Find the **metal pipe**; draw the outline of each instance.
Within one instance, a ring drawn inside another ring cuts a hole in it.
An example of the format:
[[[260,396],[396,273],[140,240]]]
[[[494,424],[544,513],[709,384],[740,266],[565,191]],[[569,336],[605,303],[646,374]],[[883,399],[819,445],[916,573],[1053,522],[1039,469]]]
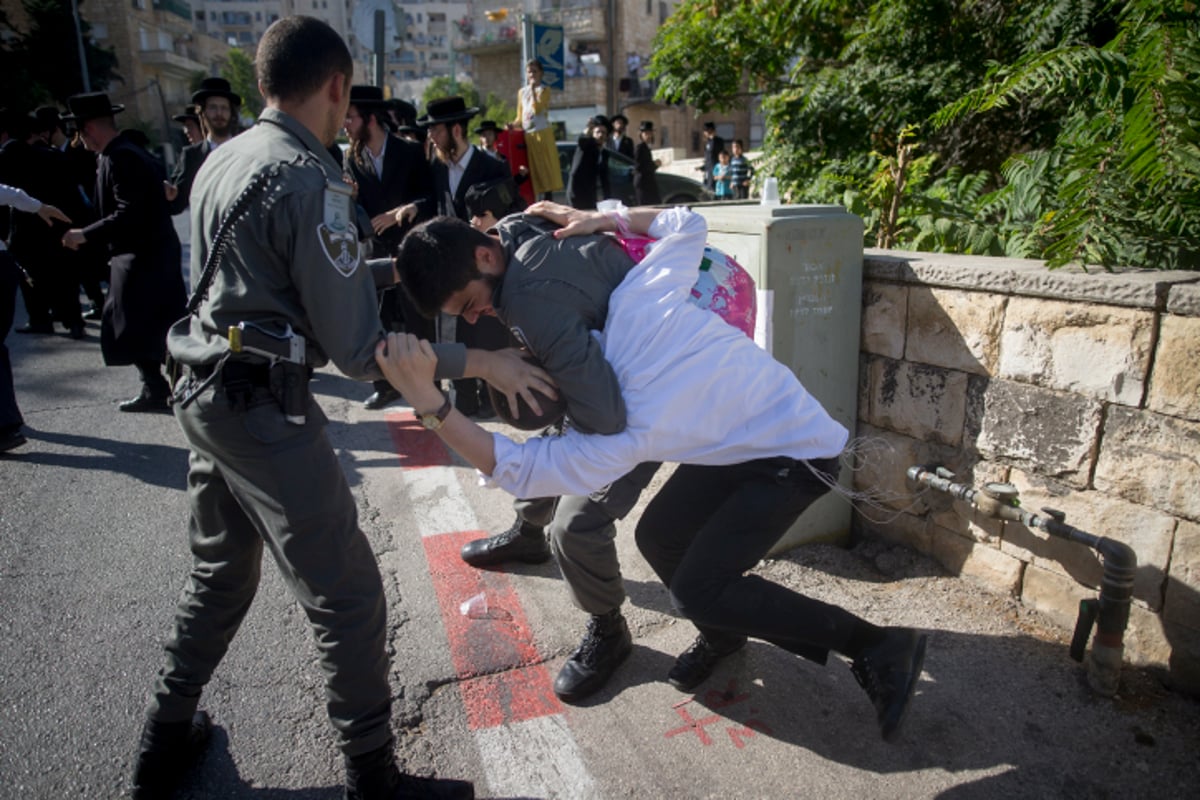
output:
[[[953,473],[943,467],[915,465],[906,470],[908,478],[915,483],[923,484],[970,504],[982,513],[997,519],[1018,522],[1029,528],[1041,529],[1052,536],[1082,544],[1098,552],[1102,557],[1103,575],[1098,599],[1082,600],[1070,652],[1075,660],[1082,661],[1093,623],[1096,627],[1088,668],[1089,685],[1099,694],[1110,696],[1116,694],[1123,655],[1123,636],[1127,627],[1137,565],[1136,554],[1128,545],[1107,537],[1100,537],[1066,524],[1064,512],[1045,507],[1040,515],[1020,508],[1017,487],[1007,483],[987,483],[981,490],[952,481]]]

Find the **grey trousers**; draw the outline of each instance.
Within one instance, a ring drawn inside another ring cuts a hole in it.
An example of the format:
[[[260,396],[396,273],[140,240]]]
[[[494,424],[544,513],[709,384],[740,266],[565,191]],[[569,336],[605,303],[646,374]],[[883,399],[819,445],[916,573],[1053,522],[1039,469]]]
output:
[[[637,465],[632,471],[608,486],[588,496],[569,496],[521,500],[514,504],[522,520],[538,527],[549,527],[551,545],[571,598],[577,607],[590,614],[599,615],[619,608],[626,598],[615,543],[615,521],[624,518],[637,502],[643,489],[651,482],[660,465],[657,461]]]
[[[233,410],[222,392],[206,391],[176,416],[191,446],[188,490],[191,512],[189,537],[194,564],[181,596],[170,639],[148,711],[150,719],[165,722],[188,720],[198,705],[200,694],[227,650],[257,591],[264,544],[312,626],[326,682],[326,707],[344,755],[355,757],[392,742],[386,640],[386,603],[376,559],[358,525],[356,507],[338,460],[324,432],[327,421],[317,404],[309,403],[307,424],[289,425],[266,389],[255,389],[246,409]]]

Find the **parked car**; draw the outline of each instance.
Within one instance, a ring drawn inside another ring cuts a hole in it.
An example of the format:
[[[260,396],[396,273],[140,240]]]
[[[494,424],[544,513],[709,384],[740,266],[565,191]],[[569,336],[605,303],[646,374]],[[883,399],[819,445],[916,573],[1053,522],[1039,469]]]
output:
[[[699,182],[686,177],[660,171],[655,174],[663,203],[668,205],[689,204],[714,199],[712,194]],[[635,205],[633,181],[634,161],[619,153],[610,150],[608,162],[610,188],[614,198],[620,200],[627,206],[631,207]],[[566,192],[571,164],[577,146],[575,142],[557,142],[564,189],[554,193],[553,199],[560,203],[566,203]]]

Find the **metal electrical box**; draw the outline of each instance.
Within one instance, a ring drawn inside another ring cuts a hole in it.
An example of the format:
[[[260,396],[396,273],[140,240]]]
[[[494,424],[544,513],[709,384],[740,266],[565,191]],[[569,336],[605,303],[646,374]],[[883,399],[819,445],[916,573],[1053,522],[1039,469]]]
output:
[[[795,205],[769,206],[740,204],[693,207],[708,221],[708,242],[732,256],[752,275],[759,291],[758,322],[761,332],[756,338],[779,360],[790,367],[806,388],[853,437],[856,431],[863,253],[863,222],[839,205]],[[848,499],[831,492],[808,509],[772,550],[773,555],[808,542],[844,542],[850,534],[852,507]],[[851,472],[843,467],[841,484],[851,486]]]

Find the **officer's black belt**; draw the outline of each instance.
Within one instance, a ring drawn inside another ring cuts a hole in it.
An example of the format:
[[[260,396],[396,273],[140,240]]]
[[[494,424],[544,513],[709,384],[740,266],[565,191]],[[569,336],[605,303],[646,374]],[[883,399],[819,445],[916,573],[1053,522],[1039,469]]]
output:
[[[234,384],[269,387],[269,365],[265,363],[253,363],[237,361],[228,359],[221,363],[193,365],[190,369],[195,379],[205,381],[212,376],[215,370],[220,369],[220,382],[227,385]]]

